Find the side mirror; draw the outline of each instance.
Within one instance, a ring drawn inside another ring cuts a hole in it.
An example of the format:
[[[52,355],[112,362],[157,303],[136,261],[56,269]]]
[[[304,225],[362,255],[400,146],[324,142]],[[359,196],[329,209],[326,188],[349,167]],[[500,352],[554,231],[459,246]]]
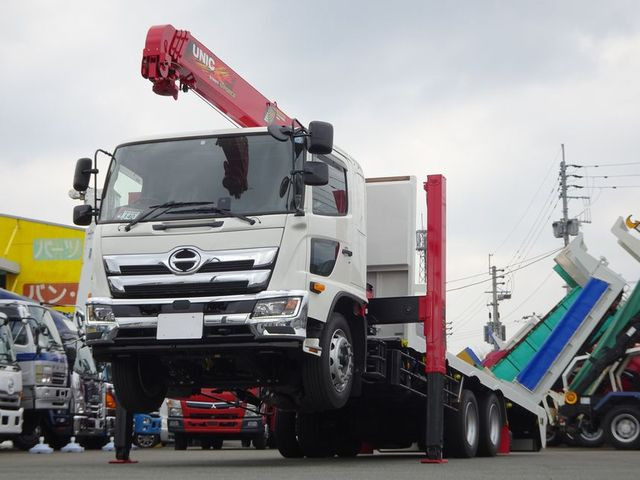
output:
[[[82,158],[77,161],[75,169],[73,184],[73,189],[79,192],[82,192],[86,191],[89,185],[91,174],[94,173],[92,162],[91,158]]]
[[[328,164],[321,162],[306,162],[304,166],[304,181],[305,185],[316,186],[322,186],[328,184],[329,179]]]
[[[73,212],[73,224],[80,226],[87,226],[91,224],[92,219],[94,211],[91,205],[83,205],[85,204],[75,206]]]
[[[312,121],[309,126],[308,151],[313,154],[328,154],[332,152],[333,148],[333,127],[330,123],[319,121]]]

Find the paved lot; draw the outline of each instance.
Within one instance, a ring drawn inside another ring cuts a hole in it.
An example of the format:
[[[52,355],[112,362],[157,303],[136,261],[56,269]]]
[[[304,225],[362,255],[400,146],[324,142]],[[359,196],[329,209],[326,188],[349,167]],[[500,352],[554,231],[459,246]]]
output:
[[[381,479],[392,480],[424,478],[433,479],[503,479],[516,480],[539,479],[606,479],[611,480],[636,479],[640,470],[640,451],[625,452],[605,449],[593,450],[566,448],[549,449],[539,453],[515,453],[490,459],[452,460],[447,465],[422,465],[417,454],[379,454],[351,459],[294,460],[281,458],[277,451],[245,449],[225,449],[221,451],[204,451],[196,449],[180,452],[167,447],[148,450],[134,450],[132,457],[141,463],[130,465],[108,465],[113,454],[99,451],[71,454],[33,455],[17,451],[0,451],[0,479],[81,479],[94,478],[102,480],[122,479],[235,479],[240,480],[263,479]]]

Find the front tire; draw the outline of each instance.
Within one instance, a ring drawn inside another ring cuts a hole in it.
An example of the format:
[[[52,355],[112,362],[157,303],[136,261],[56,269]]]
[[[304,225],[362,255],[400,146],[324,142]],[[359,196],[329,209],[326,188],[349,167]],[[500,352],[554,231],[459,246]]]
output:
[[[186,436],[182,434],[175,434],[174,439],[174,447],[175,451],[186,450],[188,445],[188,440]]]
[[[606,439],[614,448],[623,450],[640,449],[640,409],[631,406],[619,405],[611,409],[604,418],[603,427],[604,425]]]
[[[315,412],[339,409],[346,404],[350,396],[354,378],[354,358],[351,333],[348,322],[342,314],[334,312],[330,320],[322,330],[319,343],[322,350],[321,356],[305,355],[303,366],[303,382],[305,391],[304,406],[307,411]]]
[[[141,413],[147,413],[158,410],[162,404],[167,393],[167,389],[162,370],[156,365],[149,361],[134,359],[119,359],[112,362],[113,379],[116,397],[121,406],[130,412]]]

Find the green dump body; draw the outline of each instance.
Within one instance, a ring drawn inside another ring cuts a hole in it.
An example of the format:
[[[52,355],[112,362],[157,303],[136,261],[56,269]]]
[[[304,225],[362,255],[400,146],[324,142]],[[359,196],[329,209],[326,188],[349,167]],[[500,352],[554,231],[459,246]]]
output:
[[[491,369],[494,375],[499,378],[509,382],[513,381],[529,362],[538,351],[549,336],[555,327],[579,296],[583,288],[576,286],[539,322],[533,327],[530,331],[507,355],[494,365]]]
[[[615,345],[618,338],[625,330],[630,321],[640,310],[640,284],[636,284],[631,294],[627,300],[617,311],[609,323],[607,329],[602,335],[599,341],[591,354],[589,361],[584,362],[582,367],[572,380],[569,389],[581,395],[592,394],[597,385],[595,383],[601,375],[596,375],[593,369],[602,368],[593,364]],[[585,382],[585,378],[593,378],[592,382]]]

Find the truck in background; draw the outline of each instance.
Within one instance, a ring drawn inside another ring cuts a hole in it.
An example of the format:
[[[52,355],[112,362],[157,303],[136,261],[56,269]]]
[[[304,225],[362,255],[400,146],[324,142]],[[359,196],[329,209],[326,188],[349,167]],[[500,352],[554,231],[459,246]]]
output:
[[[174,445],[176,450],[184,450],[193,443],[199,444],[202,449],[221,449],[225,440],[240,440],[245,447],[251,445],[260,450],[266,448],[269,440],[268,424],[260,408],[241,400],[232,392],[209,389],[203,389],[200,393],[186,398],[168,400],[168,424],[169,430],[174,436]]]
[[[22,385],[22,373],[16,357],[13,345],[13,339],[8,318],[4,313],[0,312],[0,442],[6,440],[12,440],[22,432],[23,414],[24,409],[21,407]]]
[[[40,436],[44,436],[47,442],[56,449],[67,444],[71,435],[72,419],[69,413],[70,394],[68,364],[61,338],[49,311],[45,308],[5,290],[0,290],[0,311],[7,316],[12,333],[16,355],[22,374],[23,395],[21,405],[24,409],[24,416],[22,433],[13,439],[14,445],[22,449],[29,449],[37,443]]]

